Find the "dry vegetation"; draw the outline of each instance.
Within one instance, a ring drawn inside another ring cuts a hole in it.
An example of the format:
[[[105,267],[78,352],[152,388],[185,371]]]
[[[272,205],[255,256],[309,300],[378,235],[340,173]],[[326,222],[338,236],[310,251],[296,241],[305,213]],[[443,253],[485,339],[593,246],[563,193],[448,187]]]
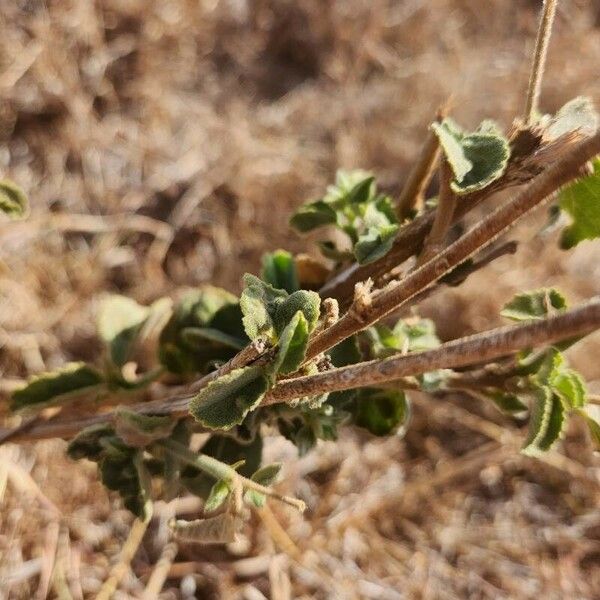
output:
[[[507,126],[522,111],[539,1],[389,0],[22,0],[0,4],[0,170],[25,188],[32,202],[32,218],[19,224],[0,223],[0,392],[3,397],[31,373],[97,355],[93,316],[96,299],[102,291],[121,291],[143,302],[208,281],[239,291],[240,274],[257,270],[262,251],[284,246],[300,252],[307,244],[286,229],[291,209],[323,190],[339,166],[372,168],[389,191],[397,194],[427,124],[439,104],[454,93],[454,117],[468,127],[491,115]],[[351,433],[298,461],[287,460],[284,487],[308,500],[310,511],[303,517],[277,506],[254,522],[233,547],[180,547],[161,598],[211,598],[539,598],[597,598],[600,594],[600,471],[582,431],[573,427],[559,449],[542,462],[518,455],[521,425],[458,395],[444,403],[418,395],[412,425],[405,439],[374,440]],[[97,484],[95,466],[68,461],[61,441],[0,448],[0,598],[87,597],[98,591],[128,534],[132,518]],[[568,287],[572,302],[600,293],[600,249],[589,243],[564,256],[541,230],[542,216],[514,234],[522,243],[516,256],[503,258],[459,288],[427,301],[424,312],[435,317],[444,340],[498,324],[498,307],[517,290],[544,284]],[[580,93],[600,102],[600,4],[581,0],[564,0],[559,10],[541,104],[549,112]],[[166,539],[164,517],[150,530],[115,598],[140,598]],[[569,353],[596,393],[600,393],[599,334]],[[270,458],[293,457],[293,447],[273,437],[267,446]],[[187,501],[178,508],[193,516],[199,504]]]

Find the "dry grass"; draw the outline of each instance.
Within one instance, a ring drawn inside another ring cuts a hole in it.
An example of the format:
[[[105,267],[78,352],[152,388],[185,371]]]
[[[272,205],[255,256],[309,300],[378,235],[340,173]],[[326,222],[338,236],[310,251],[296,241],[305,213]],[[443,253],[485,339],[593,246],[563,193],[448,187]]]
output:
[[[258,268],[260,253],[278,246],[304,251],[306,244],[285,227],[291,208],[321,191],[339,166],[372,168],[389,191],[397,194],[435,108],[454,93],[454,116],[468,127],[491,115],[507,126],[524,108],[529,53],[535,36],[537,1],[385,0],[22,0],[0,4],[0,171],[18,181],[32,198],[32,216],[25,224],[0,224],[0,393],[5,394],[29,374],[75,359],[95,359],[98,349],[93,323],[94,303],[100,292],[118,290],[145,302],[209,280],[237,291],[241,272]],[[221,598],[577,598],[600,596],[599,470],[582,432],[576,426],[545,464],[518,455],[519,425],[462,396],[443,403],[419,396],[412,426],[405,439],[373,440],[350,434],[297,462],[290,446],[274,438],[267,448],[272,457],[289,457],[285,486],[310,502],[306,518],[273,507],[283,531],[268,517],[254,523],[235,546],[224,549],[179,548],[162,596],[168,598]],[[70,463],[63,455],[64,443],[56,441],[25,447],[5,446],[0,453],[0,598],[53,597],[92,597],[106,577],[130,526],[130,517],[100,488],[92,465]],[[568,286],[573,302],[600,291],[600,250],[589,243],[567,256],[555,251],[554,237],[536,234],[543,219],[520,228],[515,237],[525,242],[516,257],[504,257],[460,288],[429,299],[423,310],[436,318],[445,339],[496,324],[498,307],[516,290],[543,284]],[[599,101],[600,9],[597,2],[562,0],[542,97],[542,107],[549,111],[582,92]],[[140,597],[166,540],[163,521],[153,525],[116,598]],[[599,392],[598,334],[570,355]],[[501,438],[496,424],[506,425],[512,433]]]

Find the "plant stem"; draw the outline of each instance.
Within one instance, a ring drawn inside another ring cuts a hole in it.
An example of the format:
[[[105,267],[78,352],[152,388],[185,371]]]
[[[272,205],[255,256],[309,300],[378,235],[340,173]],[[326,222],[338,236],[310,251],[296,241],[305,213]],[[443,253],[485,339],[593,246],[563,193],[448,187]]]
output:
[[[541,203],[564,184],[577,176],[581,166],[600,152],[600,131],[593,136],[581,142],[533,180],[534,181],[511,201],[497,209],[481,221],[459,239],[419,268],[409,274],[405,279],[375,295],[368,315],[363,314],[358,317],[354,311],[349,311],[336,323],[316,337],[311,343],[307,352],[307,361],[331,348],[341,341],[376,322],[411,299],[475,253],[490,244],[536,206]]]
[[[522,349],[536,347],[587,334],[600,328],[600,295],[574,309],[541,320],[504,327],[462,338],[446,343],[435,349],[361,363],[321,373],[280,382],[271,391],[263,405],[273,404],[312,395],[376,385],[411,375],[416,375],[444,368],[462,367],[492,360],[512,354]]]
[[[419,267],[438,254],[443,244],[452,223],[457,203],[457,195],[451,190],[452,171],[450,166],[444,157],[440,163],[440,187],[438,205],[435,214],[434,221],[429,234],[425,241],[424,248],[417,261],[417,267]]]
[[[306,506],[304,502],[298,499],[281,495],[271,489],[241,475],[234,469],[230,466],[207,455],[192,452],[185,446],[169,439],[166,439],[156,443],[164,448],[171,454],[177,458],[201,470],[217,480],[223,479],[237,482],[245,489],[250,489],[276,499],[295,508],[301,512],[305,510]]]
[[[531,125],[537,120],[538,110],[538,104],[546,62],[549,43],[556,11],[558,0],[544,0],[544,4],[538,30],[531,72],[529,81],[525,113],[525,120],[526,124]]]
[[[439,140],[436,134],[429,127],[427,135],[419,156],[410,173],[399,197],[396,210],[400,223],[409,217],[413,209],[422,197],[431,178],[439,153]],[[447,102],[438,109],[435,120],[440,123],[447,114],[449,101]]]

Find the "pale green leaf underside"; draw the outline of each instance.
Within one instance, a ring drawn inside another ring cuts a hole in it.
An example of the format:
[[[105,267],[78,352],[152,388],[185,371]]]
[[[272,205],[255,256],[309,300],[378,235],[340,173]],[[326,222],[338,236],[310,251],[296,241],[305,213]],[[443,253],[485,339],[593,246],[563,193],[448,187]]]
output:
[[[301,365],[305,356],[309,338],[308,322],[301,311],[297,311],[293,318],[284,329],[280,337],[278,353],[272,366],[274,373],[278,373],[287,374],[296,371]]]
[[[212,512],[218,509],[225,501],[228,497],[231,490],[228,483],[223,480],[218,480],[212,487],[204,506],[205,512]]]
[[[577,131],[583,135],[590,136],[594,134],[598,127],[598,115],[594,108],[592,101],[586,97],[577,97],[566,103],[550,120],[545,131],[545,137],[551,141],[567,133]]]

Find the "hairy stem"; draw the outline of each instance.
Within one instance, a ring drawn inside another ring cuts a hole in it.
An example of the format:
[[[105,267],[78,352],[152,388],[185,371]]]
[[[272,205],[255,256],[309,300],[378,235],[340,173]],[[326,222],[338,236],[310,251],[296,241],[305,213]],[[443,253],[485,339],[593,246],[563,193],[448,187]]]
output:
[[[525,121],[529,126],[536,121],[538,113],[538,104],[546,62],[549,43],[556,11],[558,0],[544,0],[544,4],[540,21],[536,42],[528,88],[525,115]]]
[[[306,507],[304,502],[298,499],[281,495],[271,489],[241,475],[234,469],[230,466],[207,455],[192,452],[185,446],[169,439],[165,439],[157,443],[164,448],[171,454],[177,458],[193,466],[206,473],[217,480],[223,479],[238,483],[245,489],[250,489],[276,499],[303,512]]]
[[[358,315],[353,311],[349,311],[336,323],[315,338],[308,349],[307,358],[312,358],[326,351],[344,339],[378,321],[428,287],[479,250],[489,245],[535,207],[541,203],[564,184],[576,177],[582,165],[595,156],[600,153],[600,132],[577,145],[541,174],[526,188],[511,201],[495,210],[455,242],[398,283],[390,286],[374,297],[369,312]]]
[[[419,156],[411,171],[399,197],[397,205],[397,214],[400,222],[409,217],[412,211],[422,197],[431,178],[439,153],[439,141],[437,135],[429,128],[427,135]],[[435,121],[440,122],[445,118],[448,108],[448,102],[438,109]]]
[[[446,343],[435,349],[361,363],[321,373],[280,382],[269,394],[263,405],[273,404],[312,395],[376,385],[411,375],[416,375],[439,369],[462,367],[492,360],[512,354],[522,349],[545,345],[587,334],[600,328],[600,295],[576,308],[542,320],[504,327],[462,338]]]

